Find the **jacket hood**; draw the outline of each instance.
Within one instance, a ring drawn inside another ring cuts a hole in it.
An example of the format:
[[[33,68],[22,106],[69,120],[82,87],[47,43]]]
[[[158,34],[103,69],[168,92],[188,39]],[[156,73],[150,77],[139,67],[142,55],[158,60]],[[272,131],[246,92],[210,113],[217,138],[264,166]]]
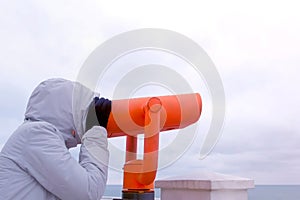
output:
[[[25,114],[25,119],[32,121],[44,121],[49,123],[55,126],[57,130],[61,133],[65,141],[67,148],[75,147],[77,144],[81,143],[81,139],[85,131],[85,124],[87,112],[90,105],[95,95],[91,90],[76,82],[69,81],[64,79],[51,79],[44,81],[37,86],[31,95],[28,102]],[[71,133],[75,131],[75,136]]]

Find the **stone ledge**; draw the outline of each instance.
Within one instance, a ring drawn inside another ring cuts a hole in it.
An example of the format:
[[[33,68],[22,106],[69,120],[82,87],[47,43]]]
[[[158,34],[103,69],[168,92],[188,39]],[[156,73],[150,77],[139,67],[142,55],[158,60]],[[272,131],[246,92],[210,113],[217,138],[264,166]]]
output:
[[[181,176],[177,176],[169,177],[163,180],[157,180],[155,183],[155,187],[161,189],[161,200],[187,200],[185,199],[193,200],[247,200],[248,198],[247,190],[254,187],[254,181],[249,179],[243,178],[211,172],[197,172],[195,173]]]
[[[210,172],[198,172],[194,174],[190,174],[182,176],[175,176],[169,177],[163,180],[157,180],[155,183],[155,187],[159,188],[178,189],[195,189],[208,190],[231,189],[245,189],[254,188],[254,181],[250,179],[242,178],[234,176]]]

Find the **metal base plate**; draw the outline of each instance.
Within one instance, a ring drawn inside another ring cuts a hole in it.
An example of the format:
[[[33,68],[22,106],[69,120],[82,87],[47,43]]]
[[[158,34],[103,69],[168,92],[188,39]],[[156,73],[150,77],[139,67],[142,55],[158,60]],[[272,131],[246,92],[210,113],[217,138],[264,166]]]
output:
[[[155,198],[154,191],[150,191],[152,192],[137,193],[139,192],[123,192],[122,195],[122,200],[154,200]]]

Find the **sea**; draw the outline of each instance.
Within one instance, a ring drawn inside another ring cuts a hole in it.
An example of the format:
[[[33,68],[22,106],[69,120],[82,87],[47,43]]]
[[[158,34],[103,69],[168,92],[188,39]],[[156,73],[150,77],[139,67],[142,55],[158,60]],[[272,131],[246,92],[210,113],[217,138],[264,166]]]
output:
[[[300,200],[300,185],[256,185],[255,188],[251,189],[248,190],[248,200]],[[121,185],[107,185],[106,190],[104,194],[104,196],[115,197],[121,197],[121,193],[122,187]],[[155,194],[156,198],[160,198],[160,189],[155,189]]]

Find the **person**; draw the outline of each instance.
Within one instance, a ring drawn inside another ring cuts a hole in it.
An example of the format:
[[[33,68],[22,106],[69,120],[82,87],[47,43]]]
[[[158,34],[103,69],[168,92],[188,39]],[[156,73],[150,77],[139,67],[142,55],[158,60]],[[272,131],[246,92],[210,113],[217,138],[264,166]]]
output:
[[[107,133],[106,128],[108,119],[111,109],[111,101],[101,98],[95,97],[94,93],[79,83],[61,79],[49,79],[39,84],[30,96],[25,114],[25,120],[10,137],[3,148],[0,154],[0,200],[52,200],[56,199],[71,200],[96,200],[101,199],[106,186],[109,155],[107,147]],[[68,150],[80,143],[79,161],[73,158]],[[92,119],[94,114],[97,120],[87,120],[87,118]]]

